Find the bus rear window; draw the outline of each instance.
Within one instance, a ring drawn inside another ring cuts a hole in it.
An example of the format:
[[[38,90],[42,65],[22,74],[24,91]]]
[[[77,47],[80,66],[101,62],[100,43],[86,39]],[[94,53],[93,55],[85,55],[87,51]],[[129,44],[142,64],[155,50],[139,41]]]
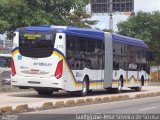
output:
[[[23,29],[19,31],[20,35],[19,33],[19,50],[21,55],[28,57],[37,58],[41,58],[48,57],[52,55],[55,39],[56,33],[56,31],[42,32],[35,32],[25,31],[25,29]]]

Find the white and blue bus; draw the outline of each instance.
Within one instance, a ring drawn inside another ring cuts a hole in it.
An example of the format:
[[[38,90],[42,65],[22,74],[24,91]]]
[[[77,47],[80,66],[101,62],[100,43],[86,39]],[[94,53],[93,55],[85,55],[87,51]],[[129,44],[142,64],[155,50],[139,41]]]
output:
[[[143,86],[149,82],[149,70],[148,61],[146,56],[147,48],[148,48],[144,41],[137,39],[116,34],[104,32],[99,30],[61,26],[30,26],[28,27],[19,28],[15,31],[13,43],[12,60],[12,70],[11,83],[12,85],[23,89],[28,88],[33,88],[41,95],[51,95],[55,91],[63,90],[71,93],[79,91],[83,97],[90,91],[96,89],[101,89],[114,90],[119,93],[125,87],[133,89],[136,91],[140,91],[142,86]]]

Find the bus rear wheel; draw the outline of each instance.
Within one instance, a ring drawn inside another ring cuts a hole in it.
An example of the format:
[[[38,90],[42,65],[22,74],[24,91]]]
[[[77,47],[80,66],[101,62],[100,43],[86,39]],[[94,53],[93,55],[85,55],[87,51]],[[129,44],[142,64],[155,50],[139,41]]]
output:
[[[141,87],[133,87],[132,89],[136,91],[136,92],[141,91]]]
[[[86,78],[84,78],[82,85],[81,96],[86,96],[88,94],[89,88],[89,83],[88,83]]]
[[[115,92],[117,93],[121,93],[122,92],[122,88],[123,84],[122,86],[123,82],[122,83],[123,79],[121,77],[118,82],[118,88],[116,88]]]
[[[39,95],[44,96],[51,96],[53,94],[53,90],[35,90],[37,91]]]

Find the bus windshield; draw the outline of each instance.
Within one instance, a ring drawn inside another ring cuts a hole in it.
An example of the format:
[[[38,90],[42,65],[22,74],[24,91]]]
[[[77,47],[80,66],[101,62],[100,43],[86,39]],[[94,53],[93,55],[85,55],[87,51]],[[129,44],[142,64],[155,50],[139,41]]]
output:
[[[19,48],[20,54],[27,57],[38,58],[48,57],[51,56],[51,55],[53,51],[55,39],[56,33],[56,31],[39,32],[38,30],[38,32],[34,31],[35,32],[31,31],[26,31],[25,29],[21,29],[19,33]]]

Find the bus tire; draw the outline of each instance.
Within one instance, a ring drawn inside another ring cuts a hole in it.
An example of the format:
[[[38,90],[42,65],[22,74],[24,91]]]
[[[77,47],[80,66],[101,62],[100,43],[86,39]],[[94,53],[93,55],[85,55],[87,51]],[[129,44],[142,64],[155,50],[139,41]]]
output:
[[[141,87],[137,87],[133,90],[137,91],[141,91]]]
[[[106,91],[110,93],[115,91],[115,89],[113,88],[106,88]]]
[[[122,88],[123,84],[122,86],[123,82],[123,78],[121,76],[118,82],[118,88],[115,89],[116,94],[117,93],[121,93],[122,92]]]
[[[140,91],[141,91],[141,87],[132,87],[131,89],[137,92]]]
[[[35,90],[37,91],[39,95],[44,96],[51,96],[53,94],[53,90]]]
[[[81,96],[86,96],[88,94],[89,88],[89,83],[88,83],[86,78],[84,78],[82,85]]]

